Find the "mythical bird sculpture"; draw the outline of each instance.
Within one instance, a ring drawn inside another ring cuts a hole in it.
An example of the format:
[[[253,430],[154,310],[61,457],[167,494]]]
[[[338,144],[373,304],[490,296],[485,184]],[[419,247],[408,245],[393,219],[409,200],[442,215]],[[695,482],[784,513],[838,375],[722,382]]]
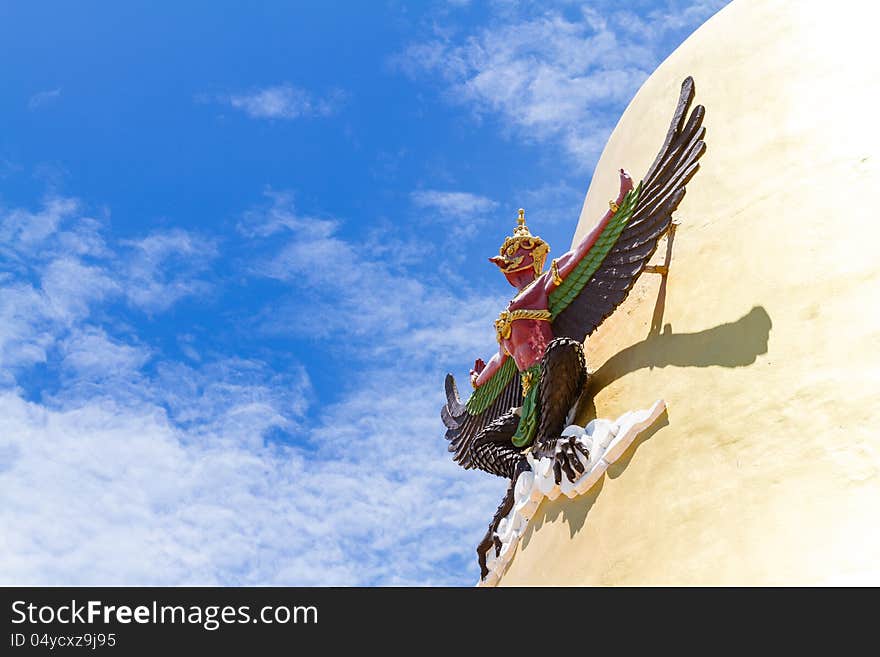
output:
[[[581,473],[589,456],[578,441],[561,437],[569,413],[586,387],[589,376],[581,343],[622,303],[672,222],[672,216],[685,194],[685,185],[698,169],[698,161],[705,150],[702,104],[689,111],[694,95],[694,81],[689,76],[684,83],[664,144],[641,183],[635,187],[629,175],[621,168],[619,193],[595,228],[567,253],[551,261],[549,270],[543,271],[549,244],[530,233],[520,209],[517,226],[491,261],[499,267],[510,284],[518,291],[494,324],[500,349],[486,364],[478,358],[470,375],[474,391],[465,404],[461,402],[453,375],[446,375],[446,404],[440,411],[453,459],[466,469],[477,468],[511,480],[509,489],[477,550],[482,578],[487,574],[486,553],[497,541],[495,534],[499,520],[511,510],[514,484],[519,474],[530,467],[524,453],[551,457],[557,484],[564,473],[572,481]]]

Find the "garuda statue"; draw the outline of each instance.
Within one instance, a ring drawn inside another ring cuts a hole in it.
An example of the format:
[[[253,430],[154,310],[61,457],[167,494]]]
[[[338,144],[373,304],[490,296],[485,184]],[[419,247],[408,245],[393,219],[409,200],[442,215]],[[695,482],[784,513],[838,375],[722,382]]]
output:
[[[680,98],[663,145],[641,183],[635,186],[629,175],[621,168],[619,194],[594,229],[567,253],[551,261],[548,271],[543,269],[550,246],[539,237],[531,234],[520,209],[517,226],[491,260],[518,291],[494,324],[500,350],[486,363],[478,359],[470,373],[473,392],[465,404],[461,402],[453,375],[446,375],[446,404],[440,412],[455,461],[466,469],[477,468],[511,480],[511,485],[477,551],[483,577],[487,575],[486,554],[493,545],[500,547],[495,533],[499,520],[512,509],[514,484],[519,474],[530,467],[525,454],[551,457],[557,485],[563,475],[573,481],[582,472],[589,453],[575,439],[561,437],[568,416],[587,387],[588,372],[581,343],[623,302],[665,233],[705,150],[702,105],[689,110],[694,96],[694,82],[689,76],[683,83]]]

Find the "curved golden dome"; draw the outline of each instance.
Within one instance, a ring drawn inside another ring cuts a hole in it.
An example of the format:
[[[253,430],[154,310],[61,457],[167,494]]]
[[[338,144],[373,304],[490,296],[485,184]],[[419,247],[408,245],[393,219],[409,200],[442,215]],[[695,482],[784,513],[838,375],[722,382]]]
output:
[[[868,4],[789,1],[775,3],[736,0],[701,27],[651,75],[626,110],[603,152],[585,202],[576,237],[582,236],[605,211],[621,166],[638,176],[647,170],[662,141],[682,78],[694,75],[698,102],[706,105],[707,151],[678,212],[668,277],[645,272],[626,302],[587,342],[595,405],[583,414],[611,418],[665,398],[669,415],[636,443],[587,496],[544,503],[535,515],[502,584],[880,584],[880,256],[880,210],[874,207],[880,187],[880,130],[877,117],[880,52]],[[662,262],[667,247],[663,243],[654,259]]]

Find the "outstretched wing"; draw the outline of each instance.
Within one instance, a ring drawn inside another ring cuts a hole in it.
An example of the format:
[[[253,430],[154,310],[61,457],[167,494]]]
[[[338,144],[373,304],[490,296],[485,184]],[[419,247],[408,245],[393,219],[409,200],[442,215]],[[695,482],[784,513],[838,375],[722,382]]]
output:
[[[522,386],[514,360],[508,357],[491,378],[478,388],[464,404],[460,401],[456,384],[453,376],[448,373],[445,383],[447,403],[441,410],[441,417],[447,429],[445,438],[450,441],[449,451],[454,453],[453,459],[467,469],[479,466],[475,462],[473,448],[474,438],[485,427],[512,408],[522,404]]]
[[[638,187],[627,194],[624,201],[608,222],[594,244],[577,266],[548,297],[554,336],[564,336],[583,341],[622,303],[655,250],[661,237],[670,227],[672,216],[685,194],[685,186],[699,167],[698,161],[705,150],[703,119],[706,110],[699,104],[688,114],[694,95],[694,81],[690,76],[683,83],[680,97],[664,143],[654,162]]]

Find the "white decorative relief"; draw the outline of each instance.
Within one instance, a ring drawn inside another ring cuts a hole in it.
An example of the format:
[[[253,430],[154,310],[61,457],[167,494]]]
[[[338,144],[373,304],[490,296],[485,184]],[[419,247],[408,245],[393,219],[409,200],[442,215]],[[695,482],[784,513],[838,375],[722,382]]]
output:
[[[649,409],[627,412],[615,421],[600,419],[593,420],[584,427],[572,424],[563,431],[563,436],[575,436],[590,454],[589,462],[582,461],[585,466],[583,474],[574,481],[570,481],[563,472],[561,484],[556,484],[551,459],[547,457],[536,459],[529,453],[527,457],[532,470],[521,473],[516,481],[513,507],[507,516],[500,521],[496,535],[502,543],[500,553],[496,556],[494,546],[487,555],[488,574],[477,586],[495,586],[506,571],[521,538],[525,532],[532,517],[543,499],[556,500],[561,494],[571,499],[584,494],[596,484],[610,465],[619,459],[640,433],[653,424],[666,408],[664,401],[658,400]]]

